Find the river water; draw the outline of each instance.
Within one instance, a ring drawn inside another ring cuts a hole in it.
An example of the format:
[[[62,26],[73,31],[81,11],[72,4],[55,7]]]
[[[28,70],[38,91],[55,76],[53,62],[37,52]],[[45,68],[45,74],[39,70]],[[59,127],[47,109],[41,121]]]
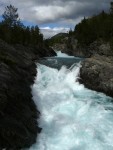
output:
[[[41,133],[37,139],[37,143],[32,146],[29,150],[113,150],[113,105],[111,102],[113,99],[101,93],[90,90],[86,88],[78,82],[79,74],[82,59],[73,57],[69,57],[65,54],[59,52],[57,57],[40,60],[40,64],[37,64],[37,76],[34,84],[32,88],[33,98],[36,104],[38,109],[41,113],[40,120],[38,120],[39,124],[42,129]]]

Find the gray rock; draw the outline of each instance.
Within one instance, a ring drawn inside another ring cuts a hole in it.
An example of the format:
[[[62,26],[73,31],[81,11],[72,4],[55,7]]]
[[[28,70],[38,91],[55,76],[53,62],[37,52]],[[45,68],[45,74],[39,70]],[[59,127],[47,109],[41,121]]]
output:
[[[100,55],[113,56],[113,51],[111,47],[109,42],[104,42],[106,41],[100,40],[94,41],[94,42],[86,46],[87,45],[83,45],[77,42],[79,41],[73,36],[69,37],[67,37],[63,38],[61,43],[56,43],[53,47],[53,49],[58,50],[59,50],[70,55],[72,55],[76,57],[91,57],[91,55],[99,54]]]
[[[20,45],[15,45],[11,46],[4,42],[5,41],[0,40],[0,149],[6,148],[7,149],[18,150],[22,148],[30,147],[32,144],[36,142],[37,133],[40,133],[41,129],[38,125],[37,119],[39,118],[40,114],[35,105],[32,99],[31,88],[29,87],[33,84],[36,74],[36,66],[34,62],[34,60],[38,60],[39,57],[43,57],[48,56],[55,55],[55,52],[51,49],[44,47],[40,48],[36,47],[27,47]]]
[[[81,78],[80,82],[83,83],[84,83],[84,85],[88,88],[101,92],[105,93],[105,94],[110,96],[113,97],[113,57],[111,56],[107,57],[105,56],[95,55],[90,58],[85,59],[82,63],[82,66],[80,70],[80,78]]]
[[[56,43],[53,47],[53,49],[57,51],[58,50],[59,52],[59,50],[64,53],[67,53],[68,55],[72,55],[76,57],[89,57],[90,55],[88,51],[86,50],[89,48],[79,45],[77,39],[74,37],[66,37],[64,38],[63,38],[61,43]]]
[[[89,50],[91,54],[94,55],[96,54],[109,56],[113,56],[113,51],[111,47],[109,42],[104,42],[106,41],[98,40],[100,41],[95,41],[89,45],[88,50],[88,52]]]

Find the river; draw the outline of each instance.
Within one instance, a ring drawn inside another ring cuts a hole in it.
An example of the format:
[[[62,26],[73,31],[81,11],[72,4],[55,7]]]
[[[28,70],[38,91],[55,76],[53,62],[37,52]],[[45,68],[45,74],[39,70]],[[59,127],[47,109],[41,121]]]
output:
[[[37,143],[32,146],[29,150],[113,150],[113,106],[112,102],[113,99],[101,93],[87,89],[83,85],[78,82],[80,68],[82,59],[73,57],[70,57],[65,54],[58,52],[58,57],[50,58],[46,58],[40,61],[37,65],[37,76],[34,84],[32,88],[33,98],[36,104],[38,109],[41,113],[40,119],[38,120],[39,124],[42,129],[41,133],[37,139]]]

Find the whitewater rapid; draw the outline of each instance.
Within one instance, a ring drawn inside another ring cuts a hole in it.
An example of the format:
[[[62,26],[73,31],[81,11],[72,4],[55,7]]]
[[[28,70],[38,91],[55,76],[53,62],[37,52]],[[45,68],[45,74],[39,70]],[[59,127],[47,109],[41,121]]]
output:
[[[96,92],[88,89],[78,82],[80,68],[81,66],[79,61],[74,66],[69,69],[67,69],[64,65],[60,70],[52,68],[46,66],[41,64],[37,64],[37,76],[34,84],[32,88],[33,98],[37,106],[37,107],[41,114],[39,121],[38,119],[39,124],[42,129],[42,131],[37,139],[37,143],[32,146],[29,150],[113,150],[113,105],[111,102],[112,98],[108,97],[101,93]]]
[[[69,56],[68,54],[64,53],[63,53],[60,51],[55,52],[57,53],[57,56],[55,57],[60,57],[64,58],[62,57],[67,58],[74,58],[74,56]]]

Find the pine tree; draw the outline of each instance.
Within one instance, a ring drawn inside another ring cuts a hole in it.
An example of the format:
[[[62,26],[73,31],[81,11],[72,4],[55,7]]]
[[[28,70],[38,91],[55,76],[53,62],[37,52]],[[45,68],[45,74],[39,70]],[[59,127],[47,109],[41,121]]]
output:
[[[3,18],[3,23],[9,26],[10,27],[14,27],[12,26],[16,25],[20,24],[20,21],[19,16],[17,12],[18,9],[11,5],[10,5],[6,7],[5,6],[5,11],[2,16]]]

